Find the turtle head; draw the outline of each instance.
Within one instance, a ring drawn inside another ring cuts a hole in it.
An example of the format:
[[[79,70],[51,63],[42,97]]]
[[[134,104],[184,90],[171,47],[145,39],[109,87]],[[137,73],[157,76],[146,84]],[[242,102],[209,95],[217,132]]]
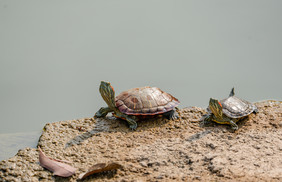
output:
[[[209,109],[210,109],[217,119],[221,119],[223,116],[222,110],[222,106],[220,102],[218,100],[210,98],[209,105]]]
[[[105,102],[107,103],[110,108],[115,108],[115,92],[113,88],[109,82],[101,81],[100,87],[99,90],[100,93]]]

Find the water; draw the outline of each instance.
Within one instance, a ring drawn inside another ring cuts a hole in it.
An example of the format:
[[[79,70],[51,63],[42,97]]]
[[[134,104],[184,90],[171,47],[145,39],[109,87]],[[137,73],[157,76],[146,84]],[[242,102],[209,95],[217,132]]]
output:
[[[29,147],[36,148],[39,137],[41,133],[42,132],[27,132],[23,133],[18,133],[4,134],[0,134],[0,161],[6,159],[7,159],[15,155],[19,149],[26,148],[24,147]]]
[[[223,98],[229,94],[230,90],[234,85],[236,95],[253,102],[268,99],[282,100],[281,93],[282,89],[281,78],[282,56],[281,52],[282,44],[281,1],[213,1],[113,1],[47,1],[2,1],[0,3],[0,115],[0,134],[40,131],[46,123],[58,121],[92,116],[100,107],[105,105],[98,91],[100,80],[106,80],[111,82],[117,93],[130,88],[149,85],[158,87],[172,94],[181,101],[180,107],[193,106],[206,107],[210,97]]]

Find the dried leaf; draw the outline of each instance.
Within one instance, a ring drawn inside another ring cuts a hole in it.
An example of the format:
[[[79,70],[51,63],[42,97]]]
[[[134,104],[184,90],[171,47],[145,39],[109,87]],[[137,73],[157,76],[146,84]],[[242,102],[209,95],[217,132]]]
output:
[[[76,168],[74,168],[71,166],[67,164],[63,163],[64,162],[70,163],[71,162],[57,160],[47,157],[42,151],[40,147],[38,147],[39,151],[39,161],[41,166],[53,172],[54,174],[55,175],[63,177],[68,177],[74,174],[75,174]]]
[[[123,167],[120,164],[116,163],[112,162],[114,163],[99,163],[94,165],[85,173],[80,174],[78,178],[79,180],[80,178],[80,180],[85,178],[93,174],[99,173],[101,172],[108,171],[120,168]]]

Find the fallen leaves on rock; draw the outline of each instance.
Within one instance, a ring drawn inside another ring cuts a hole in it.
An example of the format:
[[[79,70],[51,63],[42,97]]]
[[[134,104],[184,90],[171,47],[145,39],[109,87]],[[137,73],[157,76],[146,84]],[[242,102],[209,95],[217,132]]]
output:
[[[123,167],[119,164],[114,162],[110,163],[100,163],[96,164],[89,168],[89,170],[85,173],[80,174],[78,178],[79,179],[81,180],[84,179],[89,176],[93,174],[99,173],[112,170],[117,169]]]
[[[39,161],[41,166],[53,172],[53,174],[58,176],[65,177],[69,177],[75,174],[76,168],[73,167],[67,164],[64,164],[68,161],[61,161],[50,158],[46,156],[43,152],[40,147],[38,147],[39,151]]]

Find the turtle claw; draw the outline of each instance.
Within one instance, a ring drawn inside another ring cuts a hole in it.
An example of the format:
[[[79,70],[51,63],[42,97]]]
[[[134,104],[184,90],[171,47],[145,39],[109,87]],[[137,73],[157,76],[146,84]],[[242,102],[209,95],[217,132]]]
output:
[[[112,111],[112,109],[108,107],[102,107],[95,113],[94,118],[96,118],[105,117],[108,113]]]
[[[204,114],[200,119],[199,121],[202,122],[206,122],[208,120],[209,116],[209,114]]]
[[[238,130],[239,128],[237,124],[235,124],[237,123],[231,120],[229,121],[231,126],[234,131]]]
[[[99,112],[96,112],[94,116],[92,117],[95,119],[102,117],[104,116]]]
[[[235,131],[239,129],[238,126],[232,126],[232,129]]]
[[[253,112],[253,113],[257,114],[259,112],[256,106]]]
[[[166,113],[164,113],[164,116],[168,119],[175,120],[179,119],[179,114],[174,110],[172,110]]]
[[[171,117],[172,120],[176,120],[179,119],[179,114],[175,111],[173,115]]]
[[[209,122],[210,124],[212,119],[210,118],[212,117],[211,114],[207,113],[209,114],[204,114],[202,117],[202,119],[201,117],[199,121],[201,126],[204,127],[204,126],[209,124]]]
[[[135,116],[130,116],[126,115],[128,116],[125,115],[125,118],[129,125],[129,128],[133,130],[136,130],[137,126],[137,121],[136,123],[137,119]]]
[[[137,128],[137,124],[130,124],[129,127],[131,130],[135,131]]]

